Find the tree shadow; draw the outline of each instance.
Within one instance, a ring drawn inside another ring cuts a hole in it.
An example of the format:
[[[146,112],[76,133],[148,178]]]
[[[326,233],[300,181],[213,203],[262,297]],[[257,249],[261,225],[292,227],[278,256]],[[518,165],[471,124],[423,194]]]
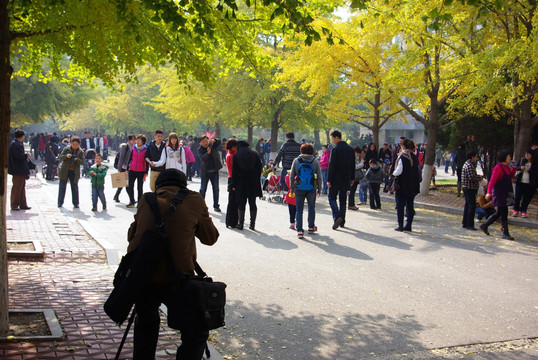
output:
[[[277,304],[260,305],[248,304],[241,301],[228,301],[226,327],[216,330],[218,342],[215,346],[221,353],[240,359],[358,359],[392,355],[395,359],[404,353],[427,350],[414,335],[426,329],[412,314],[403,314],[397,317],[380,314],[362,314],[352,311],[338,314],[326,313],[313,314],[307,311],[291,314]]]

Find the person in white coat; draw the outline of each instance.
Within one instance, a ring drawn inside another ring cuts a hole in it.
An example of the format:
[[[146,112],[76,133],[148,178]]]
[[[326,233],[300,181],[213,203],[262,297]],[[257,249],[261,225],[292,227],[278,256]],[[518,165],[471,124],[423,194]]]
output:
[[[151,166],[158,167],[164,165],[166,169],[174,168],[179,170],[186,174],[187,168],[187,163],[185,153],[185,151],[179,142],[179,136],[175,133],[169,133],[168,140],[165,148],[162,152],[160,160],[152,163],[150,162]]]

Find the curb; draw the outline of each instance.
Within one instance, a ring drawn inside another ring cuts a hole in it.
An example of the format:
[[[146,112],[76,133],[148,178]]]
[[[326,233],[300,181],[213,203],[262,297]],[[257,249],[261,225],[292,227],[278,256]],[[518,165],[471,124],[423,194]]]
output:
[[[420,208],[428,210],[440,211],[446,213],[454,215],[463,215],[463,209],[459,208],[452,207],[427,203],[423,202],[415,202],[414,204],[415,208]],[[538,223],[532,221],[528,221],[519,219],[515,219],[508,216],[508,224],[518,226],[525,227],[533,229],[538,229]],[[381,198],[390,202],[395,203],[394,196],[380,195]]]

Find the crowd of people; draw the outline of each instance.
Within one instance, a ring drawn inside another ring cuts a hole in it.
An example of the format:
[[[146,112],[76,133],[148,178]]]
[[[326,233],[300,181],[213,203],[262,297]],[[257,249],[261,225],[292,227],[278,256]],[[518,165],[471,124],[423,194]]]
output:
[[[142,197],[144,183],[149,175],[150,190],[154,191],[157,176],[166,169],[177,169],[186,175],[188,182],[195,176],[200,177],[200,193],[204,199],[210,182],[214,211],[220,212],[219,195],[219,170],[226,164],[229,198],[226,213],[226,225],[231,228],[243,229],[247,201],[250,209],[250,228],[254,229],[257,215],[256,198],[261,197],[270,176],[279,175],[279,188],[287,194],[282,199],[288,204],[290,215],[290,228],[296,229],[299,239],[304,236],[302,216],[305,200],[308,208],[308,233],[315,233],[315,201],[317,196],[327,196],[333,219],[333,230],[346,225],[346,210],[357,211],[359,206],[368,204],[372,210],[381,210],[381,191],[393,191],[395,195],[399,231],[411,231],[414,214],[414,198],[419,192],[427,144],[415,144],[412,140],[401,137],[396,145],[384,144],[379,150],[374,143],[351,147],[338,130],[331,133],[331,143],[322,145],[319,151],[303,139],[297,143],[293,132],[286,133],[286,140],[279,149],[275,158],[271,159],[271,140],[260,139],[252,149],[247,142],[234,138],[219,140],[205,136],[195,137],[156,130],[150,142],[144,134],[126,136],[125,141],[118,145],[114,166],[119,172],[127,172],[128,184],[125,188],[129,198],[126,207],[135,207]],[[503,168],[515,183],[515,195],[507,194],[511,207],[513,198],[513,216],[527,217],[527,209],[537,186],[536,143],[520,161],[498,160],[507,167],[496,166],[484,194],[479,191],[484,185],[476,170],[480,157],[474,137],[470,135],[455,152],[442,151],[441,147],[436,148],[435,161],[438,168],[444,163],[446,172],[452,167],[453,174],[458,176],[457,196],[465,196],[462,227],[475,231],[475,220],[487,219],[481,230],[487,233],[488,222],[501,218],[505,238],[510,238],[506,222],[507,212],[492,191],[500,178],[498,169]],[[110,141],[105,133],[93,136],[87,130],[82,137],[42,133],[30,135],[29,143],[35,159],[41,158],[47,163],[44,175],[48,181],[59,177],[58,207],[63,206],[68,181],[71,188],[73,207],[79,207],[78,182],[81,176],[91,177],[92,187],[92,210],[97,211],[98,200],[106,207],[106,198],[103,190],[105,177],[110,166],[107,160]],[[114,202],[119,202],[123,187],[119,187],[113,197]],[[434,190],[436,169],[434,164],[432,180]],[[22,208],[28,206],[22,200]]]

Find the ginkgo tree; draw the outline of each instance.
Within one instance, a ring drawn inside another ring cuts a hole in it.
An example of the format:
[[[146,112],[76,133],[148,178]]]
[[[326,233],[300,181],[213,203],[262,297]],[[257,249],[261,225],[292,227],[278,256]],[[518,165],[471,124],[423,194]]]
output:
[[[312,97],[311,106],[320,106],[320,100],[325,100],[324,111],[329,118],[359,123],[372,131],[375,144],[379,147],[379,130],[390,120],[398,118],[402,110],[398,104],[398,97],[391,93],[391,86],[388,79],[391,69],[391,60],[400,47],[392,41],[396,34],[393,29],[385,26],[382,18],[366,12],[360,12],[345,22],[334,19],[325,19],[317,21],[314,25],[323,28],[332,30],[338,42],[332,45],[326,42],[317,42],[308,47],[300,43],[294,43],[299,49],[287,56],[282,66],[284,71],[279,75],[280,82],[295,82]]]

